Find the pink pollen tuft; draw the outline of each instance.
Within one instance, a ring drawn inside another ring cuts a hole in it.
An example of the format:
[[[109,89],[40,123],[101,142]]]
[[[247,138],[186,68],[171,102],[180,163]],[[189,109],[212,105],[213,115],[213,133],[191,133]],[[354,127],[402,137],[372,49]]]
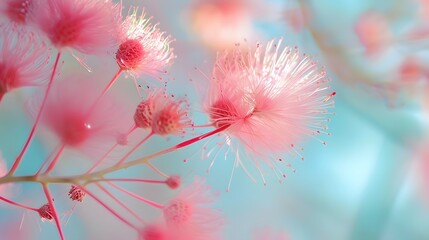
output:
[[[181,180],[180,176],[170,176],[166,181],[167,186],[172,189],[177,189],[181,184]]]
[[[6,15],[8,16],[11,21],[21,24],[24,24],[26,21],[27,15],[29,11],[31,4],[29,0],[10,0],[8,4],[6,11]]]
[[[45,204],[41,206],[38,210],[38,212],[42,220],[49,220],[49,221],[53,219],[53,213],[51,208],[49,204]]]
[[[146,54],[145,53],[143,46],[140,42],[140,41],[134,39],[130,39],[120,44],[119,48],[116,53],[116,59],[118,64],[121,69],[128,70],[136,69],[144,58]]]
[[[71,188],[68,193],[69,198],[73,201],[83,202],[84,199],[86,195],[86,193],[79,188],[74,185],[72,185]]]

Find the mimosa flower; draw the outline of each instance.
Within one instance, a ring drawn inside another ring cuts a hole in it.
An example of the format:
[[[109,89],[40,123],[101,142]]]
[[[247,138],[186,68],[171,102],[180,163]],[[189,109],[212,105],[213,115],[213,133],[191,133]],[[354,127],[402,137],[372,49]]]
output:
[[[54,88],[53,94],[48,98],[45,109],[44,115],[42,119],[43,123],[53,130],[60,139],[61,142],[66,146],[79,149],[87,153],[101,152],[105,148],[116,141],[117,132],[121,132],[122,128],[126,128],[126,121],[123,117],[123,113],[120,106],[108,95],[96,102],[98,89],[93,80],[79,77],[70,77],[59,80],[57,85]],[[34,109],[38,109],[37,105]]]
[[[40,40],[34,35],[27,35],[22,33],[8,32],[4,28],[0,28],[1,37],[0,38],[0,102],[4,95],[14,89],[27,86],[39,86],[45,84],[49,75],[50,67],[50,52],[45,43]]]
[[[197,240],[201,239],[212,240],[217,240],[222,229],[223,225],[223,219],[220,212],[212,208],[212,204],[216,201],[216,196],[202,178],[196,178],[193,184],[184,190],[167,204],[164,209],[164,218],[166,222],[168,232],[178,240]]]
[[[131,14],[123,21],[122,29],[119,40],[120,44],[116,53],[116,59],[118,64],[121,69],[131,71],[137,74],[144,73],[154,76],[158,76],[159,73],[165,72],[165,69],[172,64],[175,57],[173,50],[170,45],[173,40],[163,32],[158,29],[158,24],[153,25],[149,22],[151,18],[147,18],[144,11],[139,14],[138,8],[133,8],[130,10]]]
[[[70,48],[86,54],[106,54],[110,51],[117,39],[117,30],[120,19],[120,8],[108,1],[88,0],[45,0],[43,4],[38,4],[35,6],[33,20],[38,27],[45,33],[52,43],[59,49]]]
[[[274,169],[273,159],[279,160],[278,156],[290,151],[294,144],[308,137],[325,132],[327,120],[325,116],[332,105],[331,96],[336,94],[327,92],[329,88],[325,73],[310,57],[300,54],[297,49],[286,48],[280,49],[281,40],[277,42],[273,40],[268,43],[265,49],[258,44],[255,52],[243,52],[237,48],[231,52],[223,52],[218,55],[210,82],[209,89],[205,103],[205,108],[215,128],[229,126],[224,132],[228,137],[228,145],[230,140],[237,139],[256,161],[255,165],[259,169],[258,163],[261,159]]]
[[[29,14],[33,9],[33,3],[37,0],[5,0],[0,2],[0,12],[2,17],[6,17],[11,23],[14,23],[19,25],[23,25],[27,23],[27,19]]]

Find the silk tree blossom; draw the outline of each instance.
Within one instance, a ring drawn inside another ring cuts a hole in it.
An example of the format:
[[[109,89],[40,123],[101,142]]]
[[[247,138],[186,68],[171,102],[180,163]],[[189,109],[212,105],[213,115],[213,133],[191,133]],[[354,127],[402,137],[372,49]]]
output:
[[[155,91],[149,92],[147,98],[141,101],[137,107],[134,116],[134,121],[137,128],[149,129],[155,134],[161,135],[180,134],[185,133],[185,129],[192,126],[192,122],[189,117],[189,103],[184,99],[177,100],[170,96],[166,95],[164,91],[160,89],[156,89]]]
[[[45,84],[49,75],[50,67],[50,51],[44,42],[39,39],[36,35],[7,31],[6,28],[0,28],[1,37],[0,38],[0,102],[4,95],[14,89],[27,86],[40,86]]]
[[[31,13],[33,9],[33,3],[37,1],[38,0],[4,0],[0,2],[0,15],[1,17],[5,17],[10,22],[19,25],[25,25],[27,22],[28,17]]]
[[[155,110],[159,108],[159,106],[167,97],[165,93],[160,89],[156,89],[156,90],[148,92],[147,97],[140,102],[137,107],[134,116],[134,120],[136,127],[146,129],[151,129],[153,120],[153,115]]]
[[[173,50],[170,46],[171,42],[173,41],[170,36],[166,36],[165,32],[161,32],[158,28],[158,24],[153,25],[149,22],[151,18],[147,18],[145,13],[143,10],[140,14],[137,8],[130,8],[130,16],[127,16],[122,25],[122,29],[119,39],[120,44],[118,47],[116,54],[116,59],[118,64],[121,69],[131,71],[137,74],[144,73],[149,75],[156,76],[160,73],[165,72],[165,69],[171,65],[175,57]]]
[[[206,184],[204,179],[196,177],[193,184],[179,193],[179,195],[172,199],[164,208],[163,213],[167,228],[166,229],[169,234],[175,237],[169,239],[186,240],[198,240],[202,239],[211,240],[215,240],[220,239],[220,234],[223,227],[224,220],[220,212],[212,208],[212,206],[216,199],[216,195],[212,191],[210,187]]]
[[[249,51],[245,53],[238,49],[230,52],[223,52],[218,55],[210,82],[209,90],[205,102],[205,108],[216,128],[230,126],[224,131],[227,136],[227,144],[232,146],[233,140],[237,139],[244,147],[246,151],[253,159],[256,166],[259,170],[259,159],[268,164],[272,169],[276,169],[276,161],[283,161],[277,157],[293,150],[294,144],[308,137],[313,137],[327,129],[326,123],[330,120],[325,117],[328,112],[327,108],[332,106],[331,98],[335,93],[326,93],[329,88],[325,74],[310,57],[300,54],[297,49],[286,48],[280,49],[281,40],[277,42],[271,40],[264,50],[259,43],[254,52]]]
[[[117,29],[120,22],[120,8],[109,1],[89,0],[46,0],[36,6],[32,17],[37,27],[41,29],[58,49],[71,48],[86,54],[107,54],[114,45],[117,39]]]
[[[92,156],[97,156],[102,153],[110,145],[116,142],[116,138],[117,134],[128,127],[127,120],[123,118],[124,114],[121,110],[121,106],[110,96],[105,96],[97,102],[98,88],[94,83],[94,79],[89,79],[81,77],[74,77],[70,76],[59,80],[57,85],[54,86],[54,90],[52,96],[48,99],[42,120],[44,124],[51,128],[60,139],[60,142],[66,146],[79,149]],[[38,106],[34,106],[33,109],[38,109]],[[40,104],[36,101],[36,105]]]

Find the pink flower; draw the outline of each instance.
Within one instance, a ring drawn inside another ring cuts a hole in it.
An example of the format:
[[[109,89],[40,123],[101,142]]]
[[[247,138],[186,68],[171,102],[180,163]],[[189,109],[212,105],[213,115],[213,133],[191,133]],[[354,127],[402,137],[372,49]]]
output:
[[[179,240],[198,240],[202,239],[209,240],[216,240],[221,238],[219,236],[223,226],[223,219],[220,213],[213,209],[211,205],[215,202],[216,198],[209,187],[202,178],[196,178],[193,184],[184,190],[177,196],[170,201],[165,207],[163,211],[168,233],[176,239]]]
[[[146,129],[151,129],[153,120],[153,115],[156,110],[159,109],[159,105],[162,104],[167,97],[165,93],[161,90],[157,89],[152,91],[148,92],[147,97],[140,102],[137,107],[134,116],[134,120],[136,127]]]
[[[143,72],[144,73],[155,76],[161,72],[165,72],[165,69],[172,64],[175,57],[173,53],[173,48],[170,48],[170,44],[173,40],[163,32],[159,31],[157,24],[153,25],[149,22],[151,18],[146,18],[144,10],[140,15],[137,8],[130,9],[131,13],[122,24],[122,29],[119,40],[120,44],[116,53],[116,59],[120,69],[129,70],[138,74]]]
[[[244,146],[246,151],[254,157],[255,165],[259,169],[259,161],[262,160],[274,169],[275,165],[274,158],[278,161],[278,155],[291,151],[291,146],[307,137],[321,133],[327,128],[325,114],[329,113],[326,109],[332,105],[330,99],[336,93],[325,93],[329,88],[324,73],[310,57],[300,54],[297,49],[284,48],[280,49],[281,40],[277,42],[273,40],[268,43],[265,50],[258,44],[255,52],[243,52],[237,48],[235,51],[222,53],[218,55],[210,82],[209,89],[205,102],[205,108],[209,115],[214,126],[219,127],[229,126],[225,131],[228,140],[227,144],[232,145],[231,140],[238,139]]]
[[[190,18],[190,26],[195,33],[196,36],[199,37],[202,43],[213,49],[222,49],[231,45],[236,41],[243,38],[243,36],[250,36],[254,34],[252,31],[252,18],[253,16],[250,7],[252,1],[232,0],[205,0],[203,1],[193,1],[195,2],[190,10],[189,16]]]
[[[86,54],[98,54],[107,53],[113,47],[116,40],[116,34],[120,13],[120,8],[113,5],[110,1],[88,0],[45,0],[44,4],[38,4],[35,9],[33,17],[36,24],[47,36],[54,45],[59,49],[66,48],[72,48]]]
[[[385,49],[391,41],[391,34],[388,22],[384,16],[379,13],[371,11],[369,11],[362,14],[357,20],[355,24],[355,31],[359,40],[366,50],[366,54],[370,55],[378,53]]]
[[[66,146],[77,148],[87,153],[91,154],[96,152],[100,153],[116,141],[117,133],[121,132],[123,128],[127,128],[126,121],[123,117],[123,112],[118,104],[109,96],[105,96],[95,104],[97,96],[99,96],[99,90],[93,80],[75,76],[59,80],[57,85],[53,89],[52,94],[48,99],[46,105],[43,118],[43,122],[56,133],[62,143]],[[40,109],[36,105],[33,109]]]
[[[33,3],[37,0],[4,0],[0,2],[0,12],[2,17],[6,17],[10,22],[20,25],[22,25],[26,24],[29,13],[32,12],[33,7]]]
[[[151,129],[154,134],[164,135],[177,134],[185,133],[185,129],[192,126],[192,121],[188,118],[189,111],[189,107],[185,100],[174,100],[173,97],[167,96],[162,90],[158,89],[148,93],[147,98],[141,101],[137,107],[134,116],[135,125],[140,128]]]
[[[398,69],[398,74],[401,81],[406,84],[412,84],[417,82],[423,78],[427,78],[428,76],[428,71],[421,62],[422,61],[414,57],[406,57],[401,64]]]
[[[39,40],[36,36],[31,34],[25,35],[22,33],[16,33],[8,31],[4,28],[0,28],[1,37],[0,38],[0,101],[5,94],[13,89],[28,86],[39,86],[45,84],[49,75],[50,66],[49,61],[50,52],[45,43]]]

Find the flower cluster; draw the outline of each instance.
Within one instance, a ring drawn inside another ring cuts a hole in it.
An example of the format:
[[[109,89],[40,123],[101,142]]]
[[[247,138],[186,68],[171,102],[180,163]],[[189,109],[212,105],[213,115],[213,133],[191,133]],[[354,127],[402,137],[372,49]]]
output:
[[[197,120],[191,119],[191,102],[185,97],[168,94],[167,84],[159,88],[159,81],[146,80],[148,88],[134,105],[134,115],[126,113],[126,106],[111,89],[124,72],[130,72],[140,93],[138,78],[142,75],[158,78],[171,66],[175,57],[171,45],[174,40],[146,17],[146,12],[131,7],[126,16],[122,16],[123,5],[101,0],[8,0],[0,3],[0,12],[4,13],[0,25],[0,99],[19,87],[36,87],[34,96],[29,98],[27,106],[33,124],[20,152],[14,161],[0,159],[0,201],[37,214],[41,220],[55,223],[60,239],[65,239],[63,228],[66,223],[61,217],[63,205],[57,203],[62,200],[72,202],[73,209],[92,200],[138,234],[138,238],[144,240],[182,240],[221,239],[225,219],[221,213],[213,208],[217,197],[203,179],[197,177],[192,185],[181,190],[182,177],[176,173],[167,174],[152,163],[159,157],[219,134],[227,137],[224,143],[235,155],[234,166],[244,166],[240,148],[244,148],[244,152],[259,170],[261,161],[277,172],[277,158],[293,151],[293,145],[309,137],[318,139],[317,134],[326,133],[329,112],[335,92],[330,92],[325,72],[310,57],[300,54],[297,49],[280,47],[282,41],[271,40],[264,48],[259,44],[245,52],[239,48],[219,53],[214,64],[212,75],[206,84],[208,89],[200,106],[210,119],[210,124],[196,124]],[[96,57],[109,56],[117,70],[107,83],[100,81],[97,72],[67,73],[64,55],[70,53],[86,67],[85,62],[74,53]],[[43,204],[26,201],[17,202],[4,196],[5,184],[14,186],[21,182],[33,182],[41,185],[45,199]],[[148,199],[154,197],[152,193],[143,193],[132,190],[124,183],[160,185],[181,192],[164,204]],[[42,160],[37,156],[25,157],[35,136],[46,128],[57,137],[48,139],[55,147],[46,146],[50,154]],[[127,203],[131,199],[159,211],[160,221],[149,221]],[[147,148],[136,156],[136,151],[150,141],[156,134],[172,146],[157,151]],[[157,177],[146,178],[138,171],[131,171],[119,178],[115,172],[140,165],[153,171]],[[17,175],[28,163],[38,164],[38,170]],[[81,159],[66,160],[66,151],[82,153]],[[52,192],[53,183],[65,186],[67,191]],[[189,134],[196,127],[206,130],[201,135]],[[134,141],[142,131],[147,133],[138,141]],[[182,138],[168,138],[175,135]],[[8,161],[10,167],[3,166]]]

